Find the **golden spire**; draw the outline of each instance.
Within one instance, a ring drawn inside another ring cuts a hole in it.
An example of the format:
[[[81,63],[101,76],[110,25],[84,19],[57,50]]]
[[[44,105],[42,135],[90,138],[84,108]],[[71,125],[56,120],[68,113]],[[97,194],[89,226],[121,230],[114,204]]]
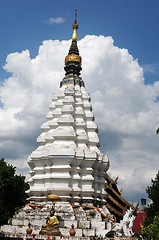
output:
[[[77,40],[77,34],[76,29],[78,29],[77,18],[77,9],[75,9],[75,19],[74,23],[72,27],[73,27],[74,31],[73,30],[72,40]]]
[[[81,66],[82,60],[81,56],[79,55],[79,51],[77,45],[77,35],[76,30],[78,29],[77,18],[77,8],[75,14],[75,18],[72,28],[73,26],[73,30],[72,41],[68,54],[65,58],[65,66],[64,68],[66,72],[65,74],[66,76],[71,74],[79,76],[80,75],[80,71],[82,70]]]

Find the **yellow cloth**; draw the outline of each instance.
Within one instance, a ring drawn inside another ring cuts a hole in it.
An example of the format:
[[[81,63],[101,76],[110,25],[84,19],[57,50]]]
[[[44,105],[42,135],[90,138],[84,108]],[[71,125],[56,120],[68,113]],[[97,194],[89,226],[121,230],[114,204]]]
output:
[[[59,222],[56,216],[51,216],[53,217],[49,217],[49,220],[47,224],[48,225],[53,226],[51,225],[59,224]]]

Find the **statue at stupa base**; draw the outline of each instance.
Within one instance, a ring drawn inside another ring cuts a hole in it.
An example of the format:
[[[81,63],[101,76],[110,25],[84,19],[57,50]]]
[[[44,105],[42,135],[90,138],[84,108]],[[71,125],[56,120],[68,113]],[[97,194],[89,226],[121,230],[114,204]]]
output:
[[[136,213],[130,206],[130,209],[128,209],[123,217],[123,220],[120,221],[120,223],[115,223],[115,225],[113,229],[113,231],[115,234],[115,236],[120,237],[132,237],[134,234],[132,230],[134,221],[136,217]]]
[[[47,217],[46,224],[42,225],[41,232],[40,230],[39,235],[57,236],[62,236],[61,232],[59,230],[59,222],[56,216],[54,216],[54,212],[55,212],[52,206],[52,209],[50,211],[50,216]]]

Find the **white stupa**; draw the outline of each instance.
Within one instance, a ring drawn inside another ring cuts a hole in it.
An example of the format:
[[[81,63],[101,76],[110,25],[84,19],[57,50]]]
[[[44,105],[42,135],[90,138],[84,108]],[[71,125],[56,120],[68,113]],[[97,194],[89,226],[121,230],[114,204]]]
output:
[[[114,228],[115,221],[117,220],[116,229],[124,232],[125,236],[131,236],[132,230],[128,224],[131,220],[131,225],[135,218],[132,218],[132,212],[138,211],[135,207],[122,198],[121,193],[117,187],[117,177],[115,181],[109,177],[106,173],[109,167],[109,162],[108,157],[102,154],[99,149],[99,139],[97,133],[97,127],[95,123],[89,94],[85,90],[84,83],[79,75],[81,70],[81,58],[78,51],[76,30],[78,27],[76,17],[73,26],[74,31],[72,38],[72,43],[68,54],[65,58],[65,67],[66,75],[61,82],[59,90],[53,96],[49,112],[47,115],[47,122],[41,126],[42,132],[37,141],[40,145],[28,158],[28,163],[31,169],[30,174],[31,176],[29,180],[30,188],[28,191],[30,203],[26,205],[17,213],[13,217],[11,223],[0,227],[1,236],[18,239],[21,233],[25,239],[27,226],[30,221],[34,233],[38,235],[41,234],[41,228],[44,224],[52,207],[53,202],[56,216],[59,218],[59,228],[62,235],[67,236],[69,233],[70,227],[73,223],[76,229],[76,236],[89,236],[99,235],[105,237],[108,232]],[[51,194],[54,190],[55,194]],[[91,213],[93,208],[93,216]]]
[[[72,38],[72,43],[68,54],[65,58],[65,67],[66,75],[60,85],[60,89],[53,95],[52,102],[50,106],[50,110],[47,115],[47,122],[41,125],[42,132],[40,136],[36,139],[40,146],[28,157],[28,163],[31,169],[29,182],[30,184],[30,189],[28,192],[30,200],[42,201],[54,190],[56,194],[60,196],[63,200],[71,202],[87,202],[104,204],[106,195],[105,188],[106,183],[105,178],[105,173],[108,169],[109,165],[108,157],[102,154],[99,149],[99,139],[97,133],[97,126],[94,120],[89,94],[85,91],[84,83],[79,75],[81,70],[81,58],[78,51],[76,30],[78,27],[76,17],[73,26],[74,31]]]

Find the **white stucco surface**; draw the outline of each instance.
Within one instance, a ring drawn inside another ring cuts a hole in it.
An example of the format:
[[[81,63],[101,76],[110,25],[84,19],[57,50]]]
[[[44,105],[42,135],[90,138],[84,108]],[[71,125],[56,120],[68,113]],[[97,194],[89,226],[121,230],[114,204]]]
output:
[[[27,161],[31,169],[29,182],[30,184],[30,188],[29,192],[30,200],[42,200],[53,191],[65,200],[70,200],[76,202],[81,200],[89,202],[96,200],[99,202],[105,202],[104,198],[106,193],[105,190],[105,173],[109,166],[109,159],[101,153],[99,149],[99,140],[97,132],[97,127],[94,118],[89,94],[88,94],[83,86],[71,84],[65,84],[53,95],[50,110],[47,115],[47,121],[41,125],[42,132],[37,139],[39,146],[36,150],[32,152]]]

